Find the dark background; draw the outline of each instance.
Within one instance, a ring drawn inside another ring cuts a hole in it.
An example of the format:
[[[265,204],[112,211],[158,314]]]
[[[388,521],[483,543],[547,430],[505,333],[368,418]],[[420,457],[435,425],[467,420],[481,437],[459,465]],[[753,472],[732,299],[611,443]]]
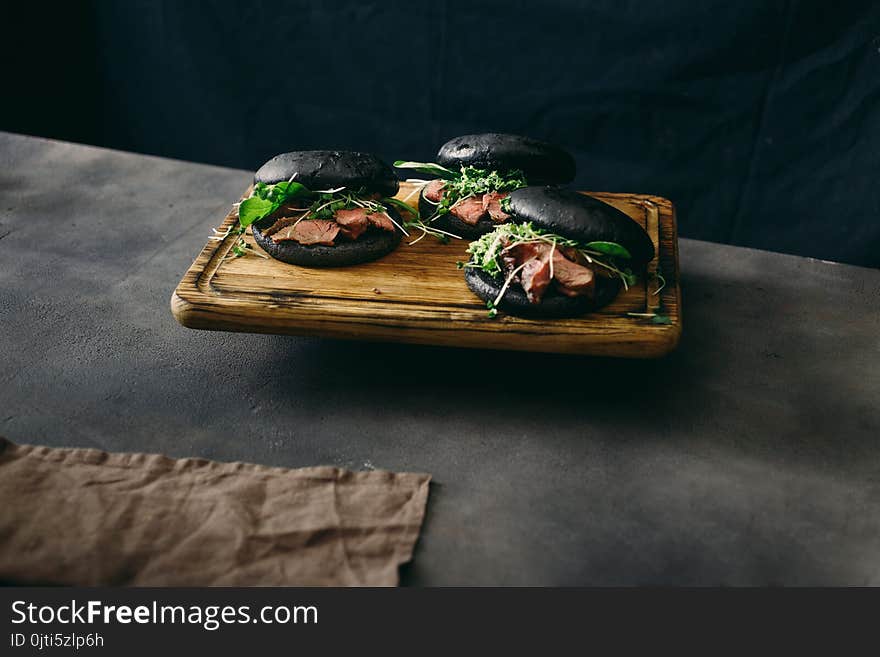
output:
[[[522,3],[507,1],[437,2],[83,2],[54,7],[32,2],[10,8],[3,35],[4,87],[0,129],[251,169],[279,151],[328,147],[374,151],[388,159],[431,159],[440,143],[457,134],[491,130],[526,134],[563,144],[576,155],[579,169],[576,185],[582,189],[657,193],[677,202],[682,235],[880,267],[880,2],[603,1]]]

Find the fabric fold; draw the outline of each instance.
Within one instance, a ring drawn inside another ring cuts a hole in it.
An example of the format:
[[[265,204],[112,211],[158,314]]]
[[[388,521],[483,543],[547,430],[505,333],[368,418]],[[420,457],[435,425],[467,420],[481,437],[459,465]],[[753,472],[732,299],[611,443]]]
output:
[[[398,566],[410,560],[422,525],[431,475],[380,471],[355,472],[328,466],[288,469],[236,462],[224,463],[195,458],[174,459],[156,454],[107,453],[98,450],[17,445],[0,437],[0,581],[16,584],[175,586],[395,586],[398,582]]]

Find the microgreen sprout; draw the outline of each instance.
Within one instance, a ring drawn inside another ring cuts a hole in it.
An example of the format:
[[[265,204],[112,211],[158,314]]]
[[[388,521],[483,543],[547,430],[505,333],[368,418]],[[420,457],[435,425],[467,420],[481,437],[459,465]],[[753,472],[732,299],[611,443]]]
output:
[[[212,241],[222,242],[231,235],[237,235],[235,242],[230,250],[232,254],[227,254],[223,260],[241,257],[250,254],[252,254],[268,260],[268,256],[253,249],[251,245],[246,242],[243,236],[245,229],[238,225],[231,225],[224,232],[217,229],[212,229],[213,235],[208,238]]]
[[[652,295],[658,295],[665,287],[667,283],[665,278],[661,272],[658,267],[658,271],[656,273],[656,278],[659,280],[660,284],[657,289],[653,291]]]
[[[672,319],[665,313],[663,305],[662,297],[658,297],[658,305],[654,311],[641,313],[637,312],[631,312],[627,313],[628,316],[638,318],[649,319],[653,324],[664,325],[672,324]],[[654,273],[654,277],[659,283],[657,289],[652,292],[652,296],[657,296],[666,286],[667,282],[658,265],[658,270]]]
[[[462,239],[459,235],[433,227],[423,222],[418,209],[396,198],[387,198],[383,201],[394,206],[406,214],[411,219],[405,219],[405,226],[410,229],[420,231],[421,235],[409,243],[409,245],[415,244],[423,239],[429,234],[436,238],[442,243],[447,243],[449,238]]]

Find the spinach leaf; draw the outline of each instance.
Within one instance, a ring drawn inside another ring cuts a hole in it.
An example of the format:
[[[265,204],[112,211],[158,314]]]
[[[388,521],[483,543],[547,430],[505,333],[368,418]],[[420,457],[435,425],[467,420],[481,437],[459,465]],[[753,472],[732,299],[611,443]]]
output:
[[[278,208],[280,204],[258,196],[254,196],[241,202],[239,206],[239,222],[241,226],[246,228],[254,222],[270,214]]]
[[[306,187],[299,183],[290,181],[291,182],[280,182],[273,185],[267,185],[261,182],[254,186],[254,195],[239,204],[239,223],[244,228],[272,213],[288,200],[301,195],[310,193]]]
[[[623,258],[628,260],[631,259],[631,255],[627,249],[621,245],[613,242],[599,241],[596,241],[585,244],[585,249],[590,250],[610,256]]]
[[[303,185],[297,182],[290,181],[288,182],[281,182],[277,183],[273,186],[273,190],[276,196],[284,195],[282,201],[305,193],[309,193],[309,190]]]

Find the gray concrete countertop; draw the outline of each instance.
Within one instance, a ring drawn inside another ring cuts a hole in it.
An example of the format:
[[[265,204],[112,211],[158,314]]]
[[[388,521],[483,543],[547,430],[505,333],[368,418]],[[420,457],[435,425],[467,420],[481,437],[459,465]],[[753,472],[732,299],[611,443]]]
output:
[[[402,583],[419,585],[742,584],[880,584],[880,271],[687,240],[681,242],[684,333],[679,350],[660,361],[636,362],[196,331],[179,327],[169,311],[169,295],[231,203],[249,183],[250,173],[0,133],[0,433],[15,442],[153,452],[294,467],[320,464],[430,472],[434,478],[424,530],[413,563],[403,568]]]

